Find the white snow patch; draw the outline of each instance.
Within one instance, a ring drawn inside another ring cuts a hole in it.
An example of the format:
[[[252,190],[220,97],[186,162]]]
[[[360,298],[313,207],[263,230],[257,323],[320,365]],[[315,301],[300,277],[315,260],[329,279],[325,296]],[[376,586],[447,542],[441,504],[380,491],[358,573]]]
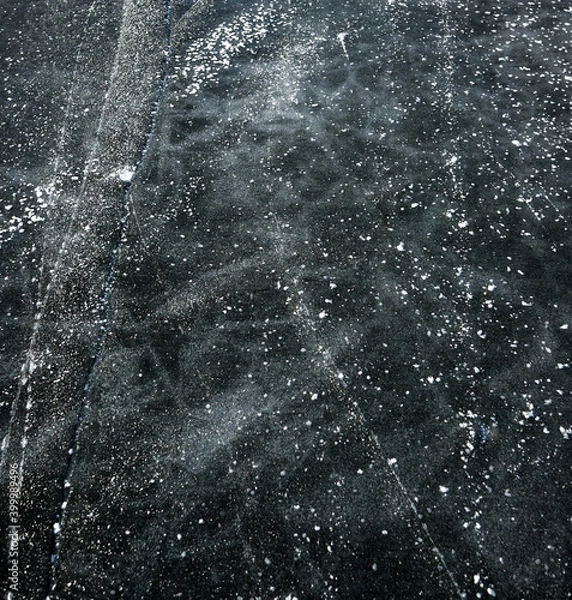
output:
[[[135,173],[135,169],[136,168],[132,167],[125,166],[117,172],[117,175],[120,180],[127,183],[132,181],[133,177]]]

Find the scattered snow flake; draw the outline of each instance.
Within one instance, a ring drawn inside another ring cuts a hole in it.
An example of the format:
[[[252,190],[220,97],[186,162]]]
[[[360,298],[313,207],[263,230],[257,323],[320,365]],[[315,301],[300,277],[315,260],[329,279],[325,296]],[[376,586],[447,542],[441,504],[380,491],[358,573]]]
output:
[[[449,492],[449,488],[445,486],[441,485],[440,487],[439,485],[439,491],[444,494],[448,492]]]

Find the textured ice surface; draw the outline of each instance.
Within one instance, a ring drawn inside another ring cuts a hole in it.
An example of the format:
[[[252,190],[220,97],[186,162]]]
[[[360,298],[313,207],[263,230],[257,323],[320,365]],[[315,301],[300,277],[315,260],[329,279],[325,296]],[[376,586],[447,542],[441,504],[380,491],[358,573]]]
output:
[[[0,37],[4,84],[0,98],[0,415],[3,492],[1,581],[8,592],[14,550],[18,559],[16,598],[370,599],[379,598],[570,598],[571,462],[571,171],[572,11],[566,2],[335,1],[134,1],[120,3],[15,4],[1,1]],[[18,543],[7,536],[18,525]]]

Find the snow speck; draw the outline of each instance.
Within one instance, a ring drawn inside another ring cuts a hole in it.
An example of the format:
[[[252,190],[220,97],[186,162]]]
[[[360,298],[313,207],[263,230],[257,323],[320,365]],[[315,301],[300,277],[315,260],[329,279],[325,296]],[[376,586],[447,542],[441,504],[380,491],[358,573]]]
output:
[[[131,182],[135,173],[135,169],[132,167],[123,167],[122,169],[118,171],[118,176],[120,180],[127,183]]]

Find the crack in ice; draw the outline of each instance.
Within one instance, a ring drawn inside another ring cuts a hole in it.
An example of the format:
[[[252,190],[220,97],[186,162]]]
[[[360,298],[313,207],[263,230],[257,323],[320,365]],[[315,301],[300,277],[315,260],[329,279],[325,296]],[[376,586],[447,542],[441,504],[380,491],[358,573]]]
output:
[[[112,250],[106,277],[99,302],[100,326],[95,354],[84,385],[82,403],[73,433],[73,442],[69,452],[68,466],[63,485],[63,499],[57,519],[53,529],[54,539],[51,561],[50,578],[46,600],[50,598],[49,594],[55,591],[58,583],[56,570],[60,552],[62,531],[65,525],[68,507],[73,494],[73,487],[71,483],[77,460],[76,456],[81,444],[80,442],[82,427],[89,412],[89,393],[103,353],[109,322],[109,301],[113,286],[116,266],[126,235],[130,211],[129,206],[134,183],[138,174],[142,167],[152,141],[157,125],[159,110],[166,93],[168,69],[170,65],[172,40],[171,27],[172,0],[166,0],[163,22],[165,29],[165,46],[161,69],[160,83],[156,101],[150,116],[150,123],[145,144],[135,167],[124,167],[117,172],[118,177],[128,185],[124,193],[121,216],[119,221],[116,241]],[[110,95],[110,90],[114,87],[122,46],[122,37],[128,11],[127,4],[124,10],[123,24],[120,33],[117,54],[106,98]]]

